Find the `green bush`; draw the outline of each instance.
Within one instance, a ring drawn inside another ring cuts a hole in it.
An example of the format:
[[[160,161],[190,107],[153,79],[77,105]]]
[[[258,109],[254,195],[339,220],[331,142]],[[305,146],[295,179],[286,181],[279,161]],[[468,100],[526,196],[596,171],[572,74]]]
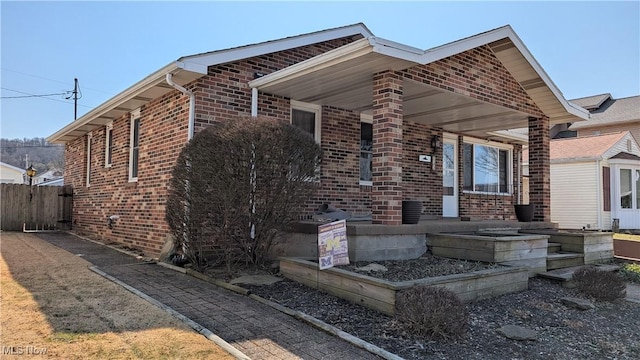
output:
[[[613,301],[626,297],[626,283],[622,277],[613,272],[602,271],[592,267],[583,267],[575,272],[573,276],[577,289],[584,294],[599,300],[608,301]]]
[[[620,275],[625,279],[628,281],[640,284],[640,264],[628,263],[624,265],[623,265],[619,271]]]
[[[431,338],[451,339],[463,337],[468,328],[469,314],[464,304],[455,293],[447,289],[438,287],[417,286],[410,289],[399,292],[396,301],[396,319],[415,335]]]

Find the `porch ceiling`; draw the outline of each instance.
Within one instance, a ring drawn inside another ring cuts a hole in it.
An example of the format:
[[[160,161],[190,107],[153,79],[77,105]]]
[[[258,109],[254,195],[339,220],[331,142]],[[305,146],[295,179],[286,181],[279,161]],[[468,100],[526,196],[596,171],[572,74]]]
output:
[[[373,105],[373,74],[386,70],[402,70],[420,64],[426,64],[487,44],[536,104],[550,119],[551,124],[584,120],[588,118],[588,113],[569,104],[509,26],[425,51],[375,37],[366,38],[249,82],[249,85],[263,92],[282,96],[300,101],[332,106],[371,114]],[[481,101],[467,96],[409,80],[404,80],[403,113],[405,118],[418,122],[441,128],[446,131],[485,138],[499,136],[498,131],[527,127],[529,114]]]

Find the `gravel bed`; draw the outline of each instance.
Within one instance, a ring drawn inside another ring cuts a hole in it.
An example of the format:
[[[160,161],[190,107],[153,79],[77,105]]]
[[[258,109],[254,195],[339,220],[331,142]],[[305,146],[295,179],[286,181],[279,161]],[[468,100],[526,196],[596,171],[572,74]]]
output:
[[[286,279],[273,285],[263,286],[242,285],[255,294],[295,310],[303,312],[406,359],[640,359],[640,304],[620,300],[614,303],[600,302],[591,299],[596,308],[582,311],[567,307],[560,302],[560,298],[567,296],[586,298],[573,289],[567,289],[552,281],[533,277],[529,282],[529,289],[521,292],[467,304],[470,317],[469,329],[464,339],[453,341],[437,341],[416,337],[406,331],[391,317],[313,289]],[[497,333],[497,329],[506,325],[518,325],[538,332],[536,340],[522,341],[510,340]],[[417,266],[399,266],[400,269],[393,269],[392,262],[381,262],[399,277],[402,270]],[[454,268],[460,265],[453,262]]]

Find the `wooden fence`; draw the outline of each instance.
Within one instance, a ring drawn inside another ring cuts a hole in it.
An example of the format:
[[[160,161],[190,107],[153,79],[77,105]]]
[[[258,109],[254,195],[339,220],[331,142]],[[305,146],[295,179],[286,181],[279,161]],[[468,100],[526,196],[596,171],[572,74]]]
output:
[[[0,230],[7,231],[38,230],[45,230],[68,229],[71,224],[72,198],[73,189],[69,186],[31,186],[23,184],[0,184]]]

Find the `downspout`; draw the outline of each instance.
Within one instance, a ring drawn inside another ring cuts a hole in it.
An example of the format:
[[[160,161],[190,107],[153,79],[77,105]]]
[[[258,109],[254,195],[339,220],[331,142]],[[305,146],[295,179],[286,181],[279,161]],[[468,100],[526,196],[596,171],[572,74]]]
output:
[[[258,89],[256,88],[252,88],[252,92],[251,109],[251,116],[253,117],[257,117],[258,115]]]
[[[521,204],[521,191],[522,171],[522,149],[521,147],[518,151],[517,158],[517,181],[516,179],[517,185],[517,197],[516,204]]]
[[[166,82],[171,86],[178,90],[184,94],[190,96],[189,112],[188,135],[187,141],[192,139],[194,134],[195,112],[195,94],[191,91],[190,91],[183,87],[173,82],[171,73],[166,73]]]
[[[602,221],[602,196],[603,198],[602,191],[602,187],[601,160],[597,159],[596,162],[596,189],[597,199],[596,203],[597,209],[597,230],[603,230]]]

